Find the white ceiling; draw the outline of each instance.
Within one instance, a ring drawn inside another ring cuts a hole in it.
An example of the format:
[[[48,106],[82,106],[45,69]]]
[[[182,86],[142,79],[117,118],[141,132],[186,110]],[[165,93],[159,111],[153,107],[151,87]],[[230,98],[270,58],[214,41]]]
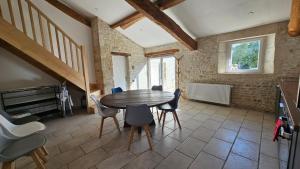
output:
[[[186,0],[173,8],[164,11],[181,27],[181,28],[194,38],[235,31],[252,27],[285,20],[289,19],[291,0]],[[60,0],[82,13],[89,16],[97,16],[109,24],[112,24],[134,12],[134,8],[127,4],[125,0]],[[120,32],[135,42],[143,47],[150,47],[175,42],[176,40],[164,30],[154,23],[147,19],[143,19],[132,26],[124,30],[120,28],[117,28]]]

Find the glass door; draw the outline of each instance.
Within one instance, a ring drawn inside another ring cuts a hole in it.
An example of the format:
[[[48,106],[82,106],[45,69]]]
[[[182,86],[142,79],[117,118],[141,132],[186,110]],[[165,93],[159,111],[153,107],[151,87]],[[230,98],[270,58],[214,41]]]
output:
[[[174,92],[175,90],[175,78],[176,74],[175,67],[175,58],[173,57],[164,57],[166,58],[162,58],[162,81],[163,89],[166,91]]]
[[[157,58],[150,58],[148,63],[149,67],[149,81],[150,79],[149,88],[150,88],[155,85],[162,85],[164,90],[165,91],[169,91],[173,92],[175,89],[175,78],[176,74],[175,67],[175,58],[173,57],[161,57]]]

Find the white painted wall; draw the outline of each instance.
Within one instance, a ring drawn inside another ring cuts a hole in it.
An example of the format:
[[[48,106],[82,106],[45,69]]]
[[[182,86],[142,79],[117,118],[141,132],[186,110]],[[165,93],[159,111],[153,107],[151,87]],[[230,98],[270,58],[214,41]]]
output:
[[[55,79],[46,73],[25,61],[15,55],[0,47],[0,90],[16,89],[17,88],[29,87],[47,85],[58,85],[59,81]]]

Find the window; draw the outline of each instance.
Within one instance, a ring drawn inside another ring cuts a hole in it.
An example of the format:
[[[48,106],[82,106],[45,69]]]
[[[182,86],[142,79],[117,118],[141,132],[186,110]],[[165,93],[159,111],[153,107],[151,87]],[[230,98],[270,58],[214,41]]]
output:
[[[239,73],[248,72],[258,72],[262,69],[261,60],[262,40],[260,39],[247,39],[249,40],[236,41],[229,43],[228,57],[227,72],[235,72]]]
[[[228,39],[223,40],[225,41],[220,41],[218,45],[218,73],[221,74],[270,74],[274,73],[274,67],[275,45],[275,41],[276,33],[272,34],[262,35],[259,36],[246,38],[241,36],[242,39],[234,39],[236,40]]]

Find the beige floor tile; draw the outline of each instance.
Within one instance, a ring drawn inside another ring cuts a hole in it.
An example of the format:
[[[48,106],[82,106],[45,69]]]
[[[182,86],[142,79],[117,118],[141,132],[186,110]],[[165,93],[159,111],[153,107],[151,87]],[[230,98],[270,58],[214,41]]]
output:
[[[219,129],[218,129],[215,135],[214,136],[214,137],[219,139],[225,141],[232,143],[233,143],[236,137],[237,133],[237,132],[232,130],[221,128]]]
[[[192,134],[192,130],[184,128],[180,129],[179,128],[177,129],[168,135],[168,136],[181,142],[182,142]]]
[[[221,126],[222,122],[217,121],[209,119],[207,120],[205,120],[202,124],[201,122],[201,126],[205,127],[206,128],[216,130]]]
[[[131,161],[124,167],[122,168],[127,169],[152,169],[156,167],[159,162],[161,162],[164,158],[157,153],[153,151],[147,151],[145,152],[137,157],[137,158]]]
[[[211,155],[204,152],[201,152],[198,156],[193,162],[190,167],[190,169],[222,169],[223,163],[224,165],[224,160],[222,160]]]
[[[184,121],[181,123],[182,127],[192,130],[195,130],[201,126],[201,123],[199,121],[192,119],[191,119],[187,121]]]
[[[199,153],[203,148],[206,144],[206,142],[200,141],[200,140],[189,137],[190,138],[188,138],[180,145],[176,148],[177,150],[177,151],[181,152],[186,155],[195,159]]]
[[[98,149],[96,150],[91,152],[78,159],[74,161],[69,164],[69,169],[89,169],[89,168],[94,166],[104,160],[109,157],[109,154],[107,153],[102,149]]]
[[[259,169],[279,169],[279,163],[278,159],[271,157],[261,154],[260,156],[259,165]]]
[[[208,153],[217,157],[224,160],[226,159],[230,151],[232,144],[229,143],[218,139],[212,138],[208,144],[203,148],[204,152]]]
[[[181,144],[180,142],[175,139],[174,139],[170,137],[167,137],[163,139],[158,143],[154,146],[154,151],[160,154],[161,156],[166,157],[173,151],[174,151],[177,146]]]
[[[132,160],[136,158],[137,157],[133,154],[129,152],[124,152],[122,153],[116,154],[110,157],[96,165],[98,169],[119,169],[126,165],[128,163]]]
[[[240,122],[235,121],[231,120],[225,120],[223,124],[222,125],[223,128],[233,130],[235,131],[239,131],[240,128],[242,123]]]
[[[200,127],[191,134],[191,137],[193,137],[206,142],[210,142],[209,141],[215,133],[215,130],[208,129],[203,127]]]
[[[179,152],[175,151],[172,153],[165,159],[155,168],[160,169],[186,169],[190,165],[193,160],[193,159]]]
[[[199,113],[199,114],[193,117],[193,119],[197,120],[198,121],[202,121],[203,122],[209,118],[210,116],[206,114]]]
[[[237,139],[234,144],[232,150],[232,152],[239,155],[252,160],[257,161],[258,161],[259,153],[259,144],[257,144],[253,142],[248,141],[240,139]]]
[[[253,121],[245,120],[244,121],[242,125],[242,127],[246,128],[247,129],[259,131],[259,132],[262,131],[262,123],[257,122]]]
[[[245,128],[241,128],[238,135],[238,138],[241,138],[245,140],[254,142],[259,144],[261,139],[261,132],[259,132],[254,130],[250,130]]]
[[[224,169],[257,169],[258,164],[256,163],[258,162],[253,161],[238,155],[231,153],[228,158],[224,166]]]
[[[273,140],[268,140],[262,139],[261,142],[261,147],[260,151],[261,151],[260,153],[276,158],[278,158],[278,143],[276,142],[271,141]]]

